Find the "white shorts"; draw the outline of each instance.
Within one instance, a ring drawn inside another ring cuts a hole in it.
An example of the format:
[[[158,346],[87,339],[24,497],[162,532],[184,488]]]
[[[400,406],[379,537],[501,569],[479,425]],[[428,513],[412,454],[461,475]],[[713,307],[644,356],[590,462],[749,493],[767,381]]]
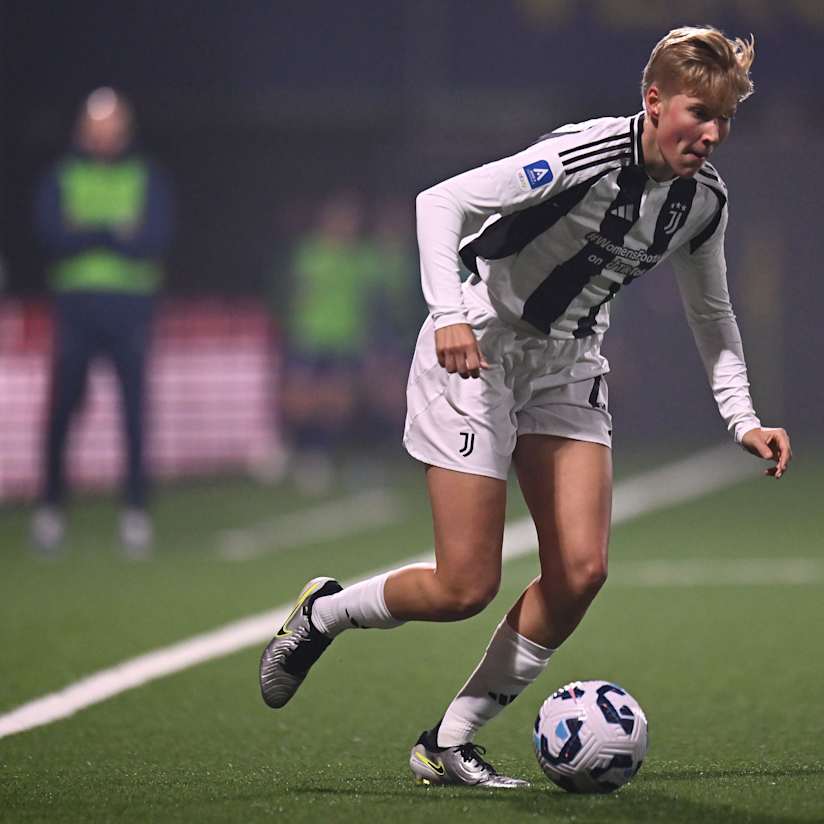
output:
[[[469,318],[490,368],[481,370],[481,377],[463,379],[457,374],[450,374],[438,364],[434,342],[434,328],[431,317],[425,322],[419,335],[408,382],[404,445],[411,456],[429,465],[506,480],[518,435],[545,434],[598,443],[611,448],[612,420],[608,408],[608,389],[603,376],[609,365],[600,353],[600,341],[591,337],[578,340],[559,340],[526,334],[471,306]]]

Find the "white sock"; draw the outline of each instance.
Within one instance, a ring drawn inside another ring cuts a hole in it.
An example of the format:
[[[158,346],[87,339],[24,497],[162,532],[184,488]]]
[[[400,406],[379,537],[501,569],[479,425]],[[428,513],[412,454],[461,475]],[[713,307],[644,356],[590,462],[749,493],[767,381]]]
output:
[[[386,580],[391,573],[387,572],[347,587],[338,593],[316,599],[312,606],[311,621],[318,630],[332,639],[345,629],[355,628],[378,628],[385,629],[397,627],[405,622],[394,619],[389,611],[384,600],[384,587]]]
[[[504,618],[497,628],[480,663],[467,682],[448,707],[438,731],[437,742],[440,747],[457,746],[471,741],[478,729],[493,718],[542,673],[555,650],[544,647],[524,637],[510,627]]]

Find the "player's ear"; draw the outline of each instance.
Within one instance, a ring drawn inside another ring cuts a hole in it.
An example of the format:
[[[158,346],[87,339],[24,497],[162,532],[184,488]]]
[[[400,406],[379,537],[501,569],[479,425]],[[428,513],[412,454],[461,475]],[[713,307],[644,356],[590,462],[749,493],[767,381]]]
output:
[[[646,111],[649,118],[654,127],[658,128],[659,119],[663,102],[663,95],[658,85],[654,83],[650,85],[645,94],[644,99]]]

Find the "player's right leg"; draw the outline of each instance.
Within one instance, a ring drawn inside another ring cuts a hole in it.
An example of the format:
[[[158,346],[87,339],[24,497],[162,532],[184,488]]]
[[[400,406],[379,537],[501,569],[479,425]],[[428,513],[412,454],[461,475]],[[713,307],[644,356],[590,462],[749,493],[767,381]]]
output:
[[[371,577],[344,589],[332,578],[315,578],[305,586],[287,619],[263,652],[260,667],[260,685],[264,701],[273,708],[283,707],[296,692],[311,667],[338,634],[347,629],[393,628],[409,620],[440,621],[462,620],[480,612],[496,594],[500,579],[502,542],[507,486],[503,480],[428,466],[426,475],[435,529],[435,564],[412,565]]]
[[[481,610],[497,592],[500,574],[505,502],[505,486],[503,481],[430,467],[427,474],[433,512],[438,563],[433,575],[413,577],[402,572],[390,578],[387,587],[387,601],[396,614],[416,618],[422,603],[431,603],[432,597],[442,599],[439,608],[448,603],[452,618],[467,617]],[[484,757],[485,750],[468,739],[453,745],[440,745],[438,737],[440,723],[423,732],[410,752],[409,766],[418,783],[483,786],[491,788],[514,788],[527,785],[525,781],[500,774]],[[442,590],[424,594],[437,580],[440,573]]]
[[[498,479],[430,466],[425,471],[433,518],[436,565],[419,565],[398,570],[388,576],[384,593],[388,609],[398,620],[448,621],[463,620],[480,612],[494,598],[500,584],[502,547],[506,500],[506,482]]]
[[[391,628],[409,620],[440,621],[461,620],[479,612],[495,596],[499,583],[509,455],[515,443],[515,428],[510,410],[512,399],[501,365],[488,369],[482,380],[463,380],[456,374],[449,375],[439,364],[435,349],[433,324],[430,318],[421,329],[411,371],[407,395],[408,411],[404,442],[410,454],[427,466],[426,479],[433,512],[436,563],[415,565],[377,575],[332,594],[302,593],[290,618],[304,628],[299,637],[285,633],[286,624],[267,647],[261,661],[261,687],[265,702],[277,708],[290,699],[312,665],[333,638],[348,628]],[[291,692],[278,688],[276,696],[266,685],[271,682],[291,682]],[[278,675],[284,669],[292,679]]]
[[[262,697],[267,705],[273,708],[280,708],[290,700],[306,676],[311,667],[330,644],[332,639],[319,632],[311,620],[311,612],[314,601],[321,596],[339,592],[342,588],[338,582],[331,578],[320,577],[311,580],[303,587],[292,609],[281,627],[262,652],[259,670],[259,680]]]

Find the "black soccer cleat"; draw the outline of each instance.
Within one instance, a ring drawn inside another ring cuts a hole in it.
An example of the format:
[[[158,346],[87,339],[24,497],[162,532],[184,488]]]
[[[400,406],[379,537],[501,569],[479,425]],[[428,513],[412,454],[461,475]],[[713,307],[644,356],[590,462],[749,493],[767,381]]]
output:
[[[292,698],[311,667],[331,643],[331,639],[315,628],[311,621],[312,605],[317,598],[340,592],[343,588],[334,578],[318,577],[308,582],[303,588],[292,610],[282,626],[263,651],[260,662],[260,686],[263,699],[267,705],[273,708],[281,708]]]

